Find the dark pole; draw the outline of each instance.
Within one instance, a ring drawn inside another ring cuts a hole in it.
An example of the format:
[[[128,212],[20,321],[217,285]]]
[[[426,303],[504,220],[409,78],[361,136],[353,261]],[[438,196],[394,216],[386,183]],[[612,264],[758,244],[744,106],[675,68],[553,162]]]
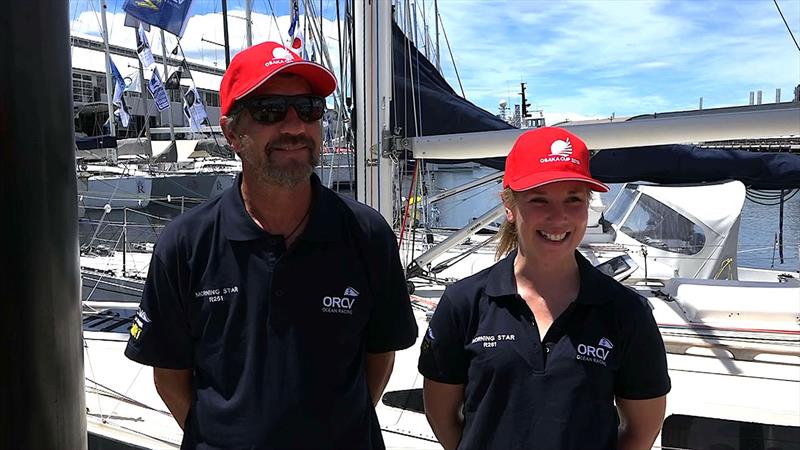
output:
[[[0,449],[86,449],[87,443],[78,259],[77,204],[68,13],[70,4],[64,1],[28,0],[7,2],[0,20],[3,37],[0,41],[0,164],[3,168],[0,185],[3,201],[0,277],[3,292],[0,301],[0,396],[3,412],[0,416]]]
[[[229,36],[228,29],[227,6],[227,0],[222,0],[223,29],[224,35],[224,43],[225,57],[226,69],[229,65],[230,61],[230,55]]]

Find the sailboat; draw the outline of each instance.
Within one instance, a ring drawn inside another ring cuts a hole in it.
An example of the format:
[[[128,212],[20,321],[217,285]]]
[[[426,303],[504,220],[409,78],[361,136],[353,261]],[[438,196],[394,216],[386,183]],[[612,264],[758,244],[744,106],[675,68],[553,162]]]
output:
[[[800,424],[800,408],[794,400],[800,396],[800,346],[795,275],[776,278],[767,286],[738,275],[727,280],[713,279],[717,274],[735,273],[721,266],[730,248],[707,239],[709,252],[717,251],[698,269],[696,260],[687,259],[684,266],[663,268],[658,251],[667,251],[676,243],[656,242],[654,235],[635,235],[625,221],[645,197],[658,199],[679,198],[635,178],[605,215],[596,210],[596,243],[583,249],[608,273],[643,294],[654,309],[667,345],[674,390],[660,445],[699,448],[720,443],[739,449],[751,436],[764,446],[781,443],[785,449],[795,445]],[[390,74],[392,41],[407,53],[414,46],[394,31],[391,13],[385,5],[356,2],[354,16],[369,19],[356,26],[356,55],[365,55],[358,67],[379,67],[376,71],[356,76],[356,120],[356,197],[378,208],[392,224],[402,222],[394,216],[403,209],[396,198],[399,154],[411,152],[417,160],[473,159],[498,164],[520,131],[501,124],[479,130],[459,129],[436,135],[394,122],[388,106],[402,96],[396,94],[397,79]],[[176,448],[182,434],[153,389],[149,369],[121,358],[133,308],[120,304],[86,305],[87,362],[109,358],[114,364],[87,364],[87,401],[90,431],[98,436],[151,448]],[[790,104],[777,107],[705,112],[627,122],[572,127],[601,156],[623,147],[625,152],[668,151],[653,145],[793,134],[800,114],[800,105]],[[413,301],[421,333],[432,312],[447,278],[460,278],[492,263],[491,242],[476,251],[465,249],[467,240],[482,243],[490,239],[473,232],[485,229],[498,217],[494,207],[466,228],[447,237],[446,248],[431,246],[426,236],[408,245],[420,255],[409,259],[409,272],[417,277]],[[378,410],[387,447],[439,448],[423,414],[420,394],[421,378],[416,371],[417,345],[397,355],[394,373]],[[723,182],[716,178],[694,186],[704,192],[719,189],[711,198],[743,190],[742,182]],[[437,272],[433,270],[463,250],[471,251],[460,263]],[[647,256],[630,252],[622,239],[629,238],[648,248]],[[734,209],[732,222],[726,223],[728,236],[735,235],[738,213]],[[695,250],[700,244],[690,238],[674,247]],[[784,187],[799,188],[800,181],[790,177]],[[407,95],[412,105],[423,107],[419,96]],[[396,136],[391,132],[398,127],[415,134]],[[464,100],[438,93],[453,105]],[[375,98],[366,98],[367,91],[377,93]]]

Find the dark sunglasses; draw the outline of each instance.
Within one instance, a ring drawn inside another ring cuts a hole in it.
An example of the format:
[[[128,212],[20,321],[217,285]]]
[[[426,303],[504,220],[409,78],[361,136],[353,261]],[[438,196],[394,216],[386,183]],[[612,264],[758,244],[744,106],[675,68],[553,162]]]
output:
[[[313,122],[321,119],[325,111],[325,101],[323,97],[312,95],[297,95],[293,96],[273,95],[267,95],[248,99],[242,102],[234,109],[234,114],[246,108],[250,113],[253,119],[261,123],[268,124],[273,124],[284,120],[288,112],[290,106],[294,108],[299,118],[306,122]]]

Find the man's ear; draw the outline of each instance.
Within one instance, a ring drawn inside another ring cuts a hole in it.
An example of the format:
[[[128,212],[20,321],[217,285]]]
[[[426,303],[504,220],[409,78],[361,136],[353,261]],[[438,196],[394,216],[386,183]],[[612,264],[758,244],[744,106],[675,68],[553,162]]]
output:
[[[225,116],[220,116],[220,127],[226,139],[233,149],[238,152],[241,147],[241,140],[238,134],[234,132],[231,128],[231,121],[229,117]]]

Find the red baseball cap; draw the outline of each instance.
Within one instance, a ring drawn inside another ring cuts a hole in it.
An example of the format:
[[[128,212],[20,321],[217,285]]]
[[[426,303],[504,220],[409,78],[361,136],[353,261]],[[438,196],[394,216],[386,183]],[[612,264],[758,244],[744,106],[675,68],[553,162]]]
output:
[[[503,187],[510,188],[514,191],[524,191],[554,182],[565,181],[579,181],[588,183],[592,191],[607,192],[610,188],[591,176],[589,168],[589,152],[585,143],[577,136],[562,128],[554,127],[543,127],[523,133],[519,136],[506,159]]]
[[[303,78],[310,84],[313,94],[325,97],[331,94],[336,88],[336,80],[334,74],[322,65],[309,61],[304,60],[290,49],[276,42],[265,42],[250,47],[236,54],[223,76],[220,88],[221,115],[227,115],[234,103],[248,95],[271,78],[279,73],[293,73]]]

